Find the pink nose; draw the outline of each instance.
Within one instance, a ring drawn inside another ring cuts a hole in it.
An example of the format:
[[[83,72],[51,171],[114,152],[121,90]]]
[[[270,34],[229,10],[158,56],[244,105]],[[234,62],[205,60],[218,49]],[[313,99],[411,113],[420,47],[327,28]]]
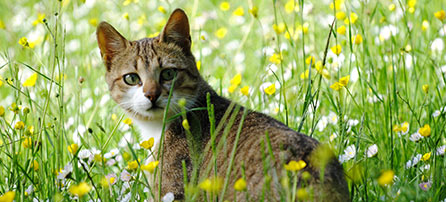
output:
[[[160,91],[156,91],[156,90],[154,91],[147,91],[145,94],[145,95],[152,103],[157,102],[155,101],[159,98],[160,94]]]

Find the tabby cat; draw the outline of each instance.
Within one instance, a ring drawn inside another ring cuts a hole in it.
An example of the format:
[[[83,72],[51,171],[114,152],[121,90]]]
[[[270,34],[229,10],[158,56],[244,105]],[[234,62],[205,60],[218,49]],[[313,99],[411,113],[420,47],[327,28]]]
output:
[[[187,112],[185,116],[180,116],[167,123],[163,143],[163,156],[161,190],[158,190],[159,181],[155,180],[155,190],[163,195],[169,192],[173,192],[176,200],[184,200],[185,196],[183,180],[183,169],[182,162],[185,162],[188,180],[195,179],[194,184],[207,177],[216,175],[225,178],[228,166],[232,166],[227,189],[223,197],[229,200],[245,201],[245,193],[236,191],[232,188],[236,180],[242,177],[242,165],[245,169],[244,174],[252,201],[259,201],[265,186],[268,194],[264,195],[266,201],[279,201],[281,196],[280,177],[284,172],[283,166],[292,160],[302,160],[308,164],[299,172],[298,187],[305,185],[311,187],[311,197],[317,201],[349,201],[349,194],[342,167],[331,152],[318,152],[319,144],[315,139],[294,131],[282,123],[264,114],[244,108],[217,94],[202,77],[197,69],[195,59],[191,51],[191,40],[188,18],[183,10],[177,8],[172,14],[160,35],[153,38],[145,38],[135,41],[130,41],[126,39],[108,23],[102,21],[97,27],[97,40],[106,69],[106,80],[112,97],[134,120],[141,130],[141,138],[145,140],[154,136],[159,148],[164,114],[169,101],[169,92],[172,88],[171,99],[167,117],[180,113],[183,105]],[[182,123],[185,118],[189,121],[191,136],[187,132]],[[214,160],[212,142],[220,146],[216,157]],[[231,152],[237,141],[233,165],[230,165]],[[301,173],[305,170],[312,177],[303,179]],[[265,165],[263,161],[265,157],[269,159],[271,165]],[[217,130],[216,136],[210,137],[215,126]],[[213,105],[213,113],[205,108]],[[266,169],[269,177],[263,176]],[[198,177],[193,179],[195,170]]]

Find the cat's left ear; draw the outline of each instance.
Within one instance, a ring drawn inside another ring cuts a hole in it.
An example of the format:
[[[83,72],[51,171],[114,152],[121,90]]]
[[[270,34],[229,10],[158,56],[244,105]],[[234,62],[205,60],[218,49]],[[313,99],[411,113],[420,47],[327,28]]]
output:
[[[186,53],[190,53],[191,40],[190,33],[190,29],[188,19],[186,13],[181,9],[176,9],[171,15],[160,36],[160,40],[161,42],[170,43],[174,43],[183,49]]]

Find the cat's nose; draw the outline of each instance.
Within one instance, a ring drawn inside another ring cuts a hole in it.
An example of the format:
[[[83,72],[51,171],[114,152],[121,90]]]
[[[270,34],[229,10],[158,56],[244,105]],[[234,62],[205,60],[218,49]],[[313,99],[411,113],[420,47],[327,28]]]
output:
[[[152,103],[155,103],[157,99],[158,99],[160,95],[160,91],[154,90],[152,91],[148,91],[144,94],[146,98],[147,97]]]

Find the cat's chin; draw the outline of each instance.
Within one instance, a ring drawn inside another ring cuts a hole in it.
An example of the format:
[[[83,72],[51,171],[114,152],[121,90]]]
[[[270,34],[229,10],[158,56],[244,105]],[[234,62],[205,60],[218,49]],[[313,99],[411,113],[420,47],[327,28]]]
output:
[[[163,120],[164,109],[162,108],[154,108],[156,109],[151,109],[144,111],[133,111],[127,113],[133,118],[142,121],[152,121]]]

